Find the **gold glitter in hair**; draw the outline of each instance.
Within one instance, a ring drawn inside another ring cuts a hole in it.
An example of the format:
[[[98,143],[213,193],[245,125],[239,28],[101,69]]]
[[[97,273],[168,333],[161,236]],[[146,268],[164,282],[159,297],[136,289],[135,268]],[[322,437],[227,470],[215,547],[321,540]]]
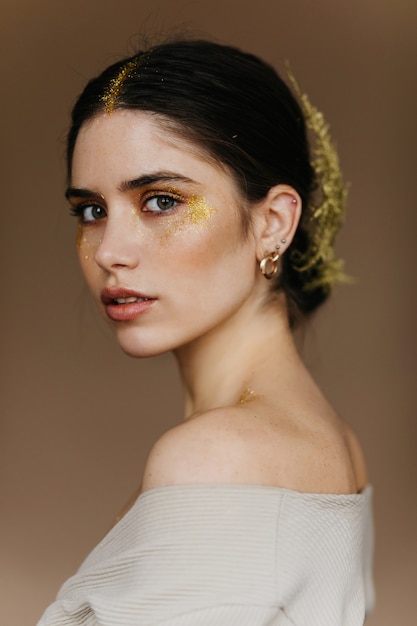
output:
[[[139,56],[137,58],[126,63],[121,69],[116,77],[111,80],[107,89],[103,96],[101,97],[101,101],[104,103],[105,109],[108,114],[112,113],[122,92],[125,81],[132,77],[139,64]]]
[[[306,291],[322,287],[329,291],[337,281],[346,282],[352,280],[343,273],[344,261],[335,257],[334,246],[335,237],[343,221],[346,203],[347,189],[344,183],[336,148],[332,141],[328,125],[325,121],[322,113],[312,105],[307,95],[302,93],[293,75],[288,71],[289,79],[301,103],[308,128],[314,133],[315,141],[312,158],[312,164],[320,190],[320,198],[309,206],[306,222],[310,241],[308,248],[302,253],[296,250],[292,251],[291,258],[294,267],[299,273],[315,270],[313,278],[305,283],[304,287]]]

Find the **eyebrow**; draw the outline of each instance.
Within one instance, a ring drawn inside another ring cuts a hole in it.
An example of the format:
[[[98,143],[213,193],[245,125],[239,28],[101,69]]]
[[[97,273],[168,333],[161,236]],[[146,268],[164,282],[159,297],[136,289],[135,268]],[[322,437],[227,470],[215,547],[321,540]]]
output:
[[[192,179],[174,172],[160,172],[146,174],[134,179],[128,181],[124,181],[119,187],[119,190],[123,192],[137,189],[144,186],[158,182],[175,182],[196,183]]]
[[[95,192],[87,189],[83,189],[72,187],[68,187],[66,191],[65,192],[65,198],[69,200],[71,197],[78,198],[89,198],[93,196],[97,196],[102,197],[102,195]]]
[[[171,182],[169,183],[180,182],[190,184],[196,184],[196,181],[174,172],[157,172],[153,173],[149,173],[133,179],[122,182],[118,189],[119,191],[124,192],[131,191],[158,182]],[[102,195],[87,189],[72,187],[71,186],[66,189],[65,195],[66,199],[72,198],[88,198],[92,196],[98,196],[102,197]]]

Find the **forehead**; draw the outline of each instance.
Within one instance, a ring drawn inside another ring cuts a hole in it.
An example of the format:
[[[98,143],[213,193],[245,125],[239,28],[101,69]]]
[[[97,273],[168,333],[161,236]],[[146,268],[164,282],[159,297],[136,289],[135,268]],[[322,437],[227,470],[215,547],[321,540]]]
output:
[[[85,177],[97,168],[115,170],[123,170],[125,178],[137,174],[139,170],[158,168],[179,169],[183,168],[190,169],[196,173],[204,171],[205,175],[220,175],[232,178],[225,167],[207,154],[202,147],[180,135],[180,129],[176,132],[167,119],[149,112],[122,110],[117,110],[110,114],[103,112],[85,122],[81,128],[76,141],[72,164],[72,182],[81,177]]]

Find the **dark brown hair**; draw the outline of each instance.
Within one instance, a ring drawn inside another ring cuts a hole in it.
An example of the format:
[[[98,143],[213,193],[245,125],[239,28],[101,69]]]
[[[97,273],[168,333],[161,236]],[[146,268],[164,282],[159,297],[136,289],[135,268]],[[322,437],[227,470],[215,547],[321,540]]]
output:
[[[203,40],[179,40],[160,44],[117,62],[89,82],[74,106],[67,144],[68,177],[71,176],[72,157],[79,130],[85,121],[106,109],[106,95],[119,78],[120,88],[112,105],[116,109],[129,109],[153,112],[172,125],[173,130],[202,148],[211,157],[227,167],[237,184],[242,196],[249,204],[261,200],[276,184],[287,184],[293,187],[301,197],[304,211],[310,204],[315,182],[314,172],[311,164],[304,116],[298,102],[287,85],[272,67],[255,56],[231,47]],[[289,251],[281,257],[281,272],[273,282],[276,289],[282,289],[286,295],[291,325],[302,316],[313,312],[328,296],[329,290],[320,286],[315,289],[305,289],[306,285],[314,280],[318,268],[313,267],[307,272],[299,273],[291,263],[291,252],[302,253],[308,248],[309,236],[302,217]],[[121,72],[127,67],[135,68],[120,81]]]

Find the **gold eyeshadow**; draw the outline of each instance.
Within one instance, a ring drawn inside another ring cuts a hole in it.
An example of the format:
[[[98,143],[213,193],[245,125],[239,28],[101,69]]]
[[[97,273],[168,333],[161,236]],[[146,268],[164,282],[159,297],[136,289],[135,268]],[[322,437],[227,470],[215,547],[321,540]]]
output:
[[[157,228],[154,234],[161,233],[164,240],[174,234],[191,227],[199,228],[208,226],[210,217],[217,210],[209,206],[204,197],[196,194],[190,194],[185,193],[179,189],[170,186],[166,188],[162,187],[146,189],[139,194],[138,201],[138,206],[132,206],[132,214],[135,215],[139,227],[144,226],[145,228],[152,224],[157,224]],[[141,208],[149,199],[158,195],[162,196],[164,195],[171,196],[179,205],[178,210],[169,211],[171,210],[157,212],[149,211],[143,211]],[[153,222],[146,221],[151,218]]]
[[[171,188],[166,191],[174,196],[173,197],[183,202],[186,206],[185,210],[173,215],[171,220],[167,221],[165,234],[168,236],[174,233],[182,231],[187,228],[192,227],[207,227],[209,224],[209,218],[216,210],[208,205],[204,197],[198,195],[194,195],[184,198],[180,191],[176,189]]]
[[[207,228],[210,223],[210,218],[217,210],[209,205],[204,197],[196,194],[185,194],[176,188],[168,187],[169,188],[148,189],[141,192],[131,206],[131,211],[139,230],[145,237],[154,236],[162,237],[162,241],[166,241],[170,236],[191,228]],[[142,208],[149,198],[159,195],[165,195],[170,196],[179,203],[178,210],[163,212],[143,211]],[[89,229],[85,230],[85,225],[80,221],[78,225],[76,243],[77,250],[85,251],[84,260],[89,259],[91,249],[95,247],[94,237]]]

